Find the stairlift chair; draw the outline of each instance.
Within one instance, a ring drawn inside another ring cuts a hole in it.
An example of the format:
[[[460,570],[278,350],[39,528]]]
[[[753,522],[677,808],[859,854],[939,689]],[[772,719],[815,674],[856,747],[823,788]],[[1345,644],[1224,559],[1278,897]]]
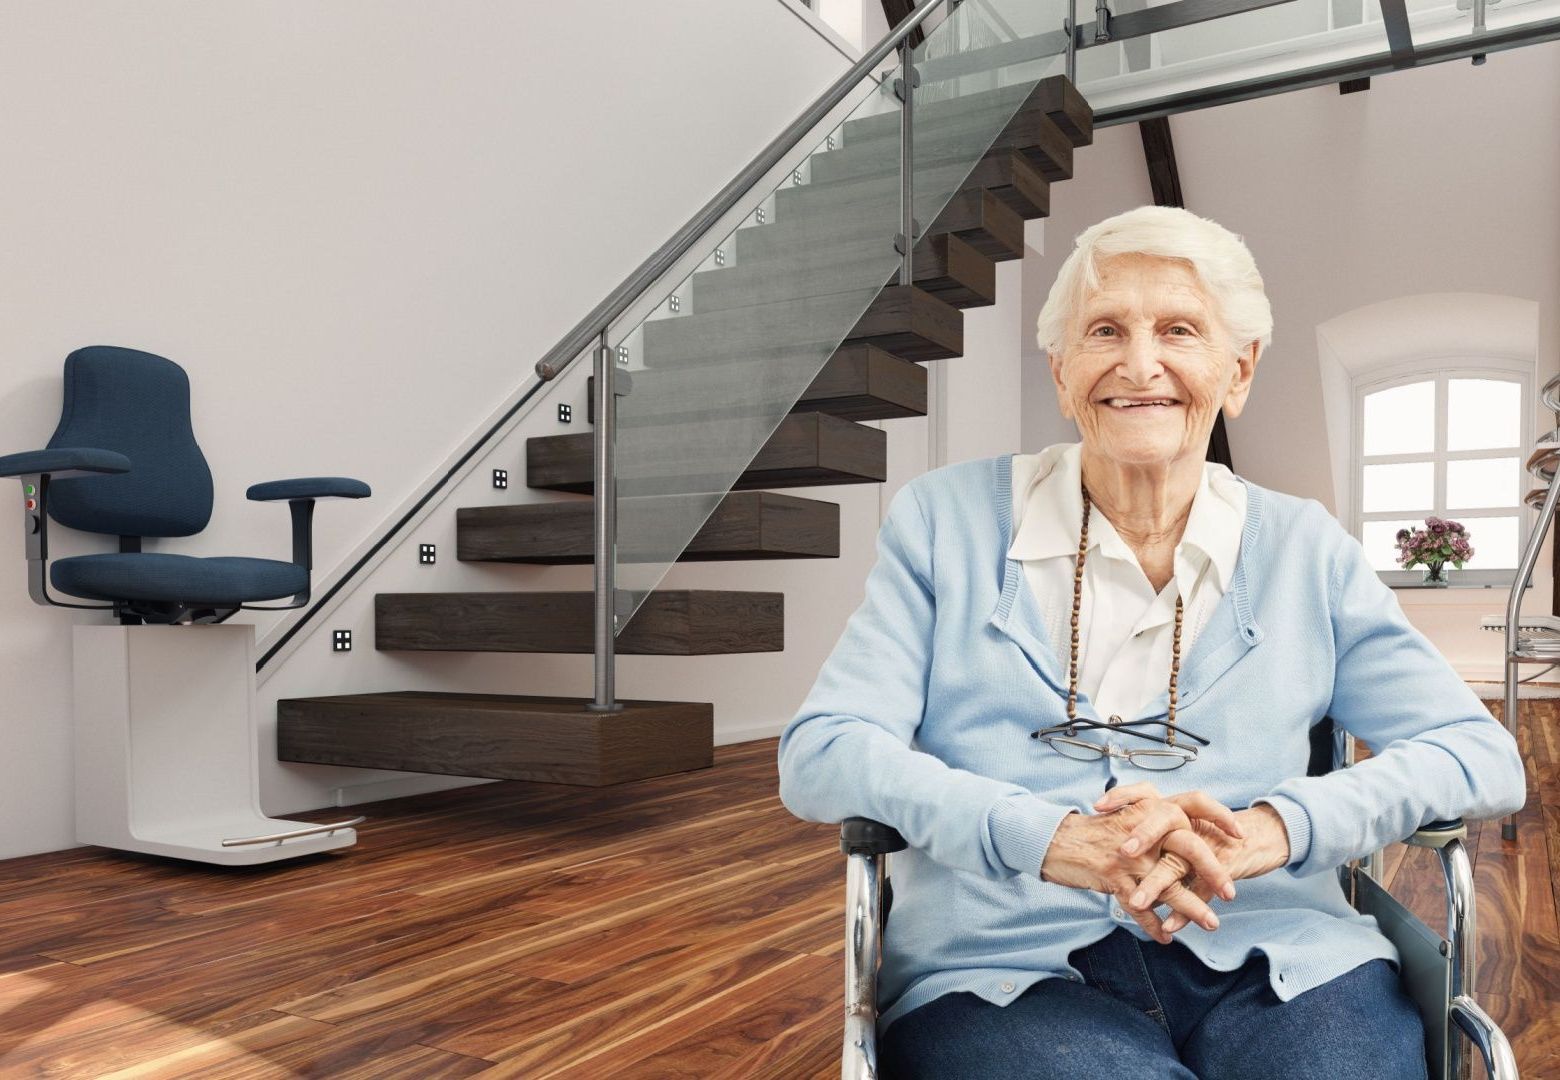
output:
[[[207,526],[213,506],[212,475],[192,433],[189,381],[182,367],[161,357],[128,348],[97,346],[77,350],[65,359],[62,416],[47,448],[0,457],[0,476],[21,479],[29,593],[38,605],[113,612],[118,625],[76,625],[73,629],[74,734],[76,837],[82,843],[224,865],[265,863],[354,844],[357,819],[323,825],[269,818],[259,808],[254,700],[254,626],[219,625],[239,610],[282,610],[303,606],[310,597],[313,503],[321,497],[364,498],[371,492],[362,481],[333,477],[284,480],[254,485],[246,493],[252,501],[288,501],[292,523],[293,561],[223,557],[203,558],[141,551],[143,538],[191,536]],[[61,558],[48,567],[48,519],[68,528],[117,536],[119,552]],[[68,603],[50,594],[55,591],[96,604]],[[255,602],[289,598],[287,604],[255,608]]]

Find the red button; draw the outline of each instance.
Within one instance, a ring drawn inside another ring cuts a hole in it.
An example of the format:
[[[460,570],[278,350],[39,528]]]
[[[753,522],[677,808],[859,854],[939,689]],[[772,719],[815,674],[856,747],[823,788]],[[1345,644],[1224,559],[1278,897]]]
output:
[[[25,499],[25,508],[30,511],[36,509],[37,505],[36,500],[31,498]]]

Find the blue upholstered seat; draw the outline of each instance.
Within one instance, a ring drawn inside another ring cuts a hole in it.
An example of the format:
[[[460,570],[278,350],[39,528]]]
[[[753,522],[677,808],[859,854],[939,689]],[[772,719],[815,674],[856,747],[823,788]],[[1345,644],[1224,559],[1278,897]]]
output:
[[[50,580],[57,590],[76,597],[97,600],[165,601],[197,605],[224,605],[277,599],[303,592],[309,585],[309,569],[291,562],[241,557],[194,557],[162,553],[91,554],[57,560],[50,567]]]
[[[214,502],[212,475],[193,433],[189,380],[183,368],[166,358],[124,347],[93,346],[75,350],[65,360],[61,417],[46,449],[0,456],[0,476],[19,477],[23,482],[29,593],[36,603],[70,607],[93,607],[58,601],[48,596],[48,585],[74,598],[103,602],[125,623],[221,622],[249,603],[287,599],[287,603],[264,610],[299,608],[310,601],[313,511],[317,499],[369,497],[369,485],[348,477],[316,476],[268,481],[249,487],[250,500],[287,502],[291,524],[293,555],[291,562],[241,557],[196,557],[142,551],[143,539],[192,536],[207,528]],[[48,564],[47,520],[72,528],[118,537],[120,553],[71,557]]]

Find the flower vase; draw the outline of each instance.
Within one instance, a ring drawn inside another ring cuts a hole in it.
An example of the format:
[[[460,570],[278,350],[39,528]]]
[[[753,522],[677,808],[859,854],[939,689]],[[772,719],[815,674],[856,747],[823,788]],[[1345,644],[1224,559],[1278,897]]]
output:
[[[1449,583],[1450,567],[1445,564],[1422,565],[1422,584],[1427,587],[1447,587]]]

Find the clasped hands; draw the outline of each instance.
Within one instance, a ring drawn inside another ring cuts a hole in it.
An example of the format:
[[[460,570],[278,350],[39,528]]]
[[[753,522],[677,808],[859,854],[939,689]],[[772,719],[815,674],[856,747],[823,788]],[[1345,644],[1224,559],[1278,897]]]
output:
[[[1111,894],[1155,941],[1168,945],[1174,932],[1193,922],[1212,932],[1220,923],[1208,902],[1216,895],[1227,901],[1236,898],[1235,880],[1258,876],[1286,865],[1290,854],[1287,831],[1279,814],[1265,803],[1235,812],[1200,790],[1162,797],[1150,782],[1111,788],[1094,804],[1095,814],[1072,813],[1064,817],[1052,838],[1040,871],[1041,880]],[[1163,903],[1173,911],[1162,922],[1154,909]]]

